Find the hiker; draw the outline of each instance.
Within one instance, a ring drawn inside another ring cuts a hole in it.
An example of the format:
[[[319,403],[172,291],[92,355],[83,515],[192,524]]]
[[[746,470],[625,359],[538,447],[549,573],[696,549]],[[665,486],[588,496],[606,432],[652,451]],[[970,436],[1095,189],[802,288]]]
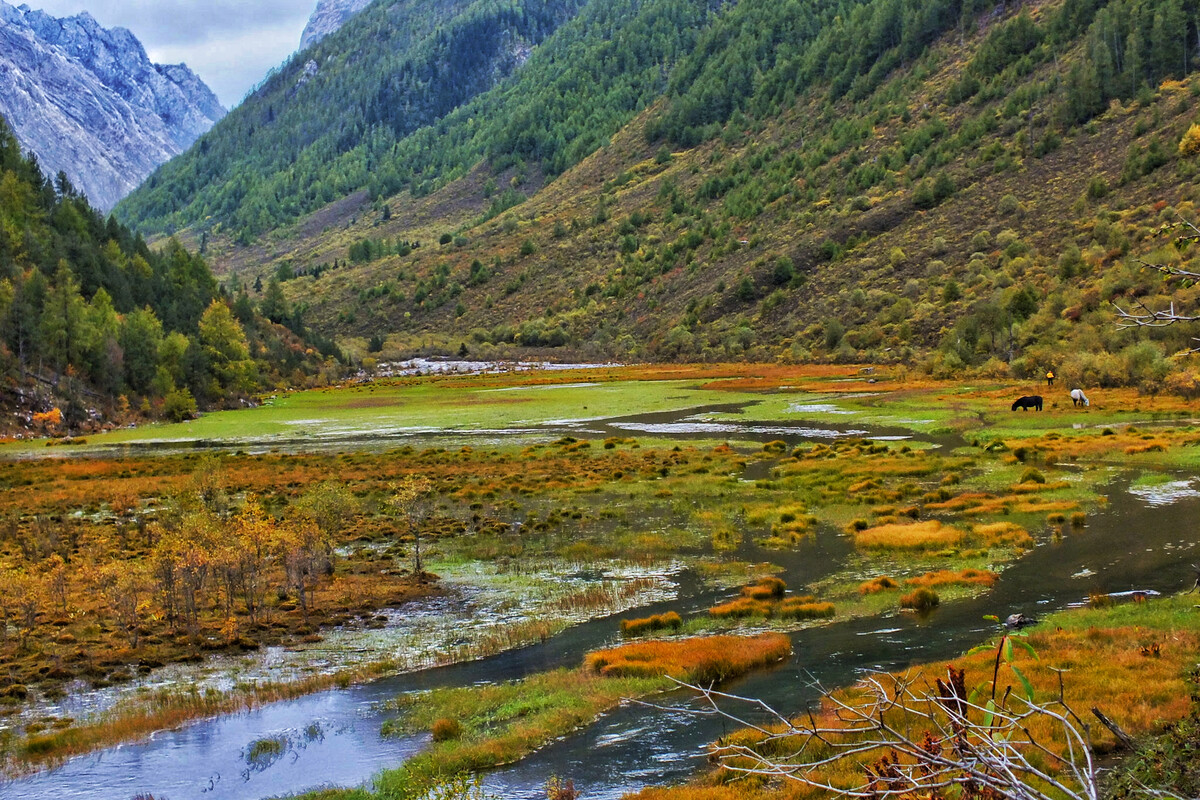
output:
[[[1052,370],[1048,370],[1046,374],[1046,381],[1047,379],[1048,388],[1052,388],[1054,381],[1055,376]]]
[[[1086,407],[1090,406],[1090,402],[1081,389],[1075,388],[1070,391],[1070,396],[1075,407],[1082,405]]]

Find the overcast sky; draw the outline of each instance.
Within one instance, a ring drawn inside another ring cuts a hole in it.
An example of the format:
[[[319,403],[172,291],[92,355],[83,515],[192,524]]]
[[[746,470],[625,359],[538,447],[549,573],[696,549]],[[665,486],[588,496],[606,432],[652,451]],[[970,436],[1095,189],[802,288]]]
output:
[[[269,69],[280,64],[298,47],[301,34],[317,0],[9,0],[12,5],[26,4],[58,17],[71,16],[86,9],[103,27],[127,27],[143,44],[153,62],[165,64],[185,62],[209,85],[226,108],[232,108],[264,77]]]

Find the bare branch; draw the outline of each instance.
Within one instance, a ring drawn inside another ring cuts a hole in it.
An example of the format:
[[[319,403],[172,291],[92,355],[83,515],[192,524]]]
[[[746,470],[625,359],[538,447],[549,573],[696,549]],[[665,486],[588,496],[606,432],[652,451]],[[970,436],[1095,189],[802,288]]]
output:
[[[702,706],[670,709],[682,713],[721,716],[748,729],[745,734],[715,743],[710,753],[727,771],[789,780],[842,796],[879,800],[958,787],[975,796],[982,790],[994,796],[1016,800],[1097,800],[1099,793],[1086,727],[1081,732],[1078,717],[1060,698],[1042,705],[1018,696],[980,706],[966,697],[961,673],[952,672],[949,684],[939,680],[936,691],[917,686],[913,676],[870,675],[846,692],[834,693],[822,690],[826,723],[810,711],[792,720],[762,701],[677,682],[703,698]],[[834,786],[826,776],[829,765],[859,764],[864,777],[858,786]],[[771,720],[770,724],[757,724],[736,713],[722,709],[721,704],[748,706],[750,710]],[[1043,729],[1049,721],[1060,745],[1038,740],[1030,730]],[[924,729],[920,737],[913,735],[914,720]],[[1041,719],[1040,729],[1031,724]]]

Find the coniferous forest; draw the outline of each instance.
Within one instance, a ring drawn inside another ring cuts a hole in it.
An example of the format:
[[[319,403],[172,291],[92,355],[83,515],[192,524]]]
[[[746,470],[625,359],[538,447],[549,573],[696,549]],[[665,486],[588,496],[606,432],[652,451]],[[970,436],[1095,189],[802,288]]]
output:
[[[10,130],[0,121],[0,371],[5,375],[4,390],[13,406],[26,408],[25,423],[32,420],[30,409],[41,412],[40,425],[45,431],[76,430],[112,417],[165,416],[177,419],[189,417],[200,407],[217,407],[244,399],[281,381],[306,383],[322,373],[336,375],[337,347],[308,332],[289,306],[275,323],[259,314],[244,293],[231,297],[219,287],[203,258],[172,241],[153,249],[126,227],[94,210],[61,173],[53,181],[42,174],[35,160],[23,154]],[[45,418],[43,395],[53,398],[56,414]]]

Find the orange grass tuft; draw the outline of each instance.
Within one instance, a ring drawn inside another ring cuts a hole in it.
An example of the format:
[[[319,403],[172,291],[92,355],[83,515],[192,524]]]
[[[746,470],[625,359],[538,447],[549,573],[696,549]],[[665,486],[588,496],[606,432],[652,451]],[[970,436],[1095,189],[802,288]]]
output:
[[[585,668],[604,676],[652,677],[667,675],[681,681],[705,683],[727,679],[786,658],[791,652],[790,638],[781,634],[763,634],[755,636],[717,636],[632,643],[590,653],[585,658]]]
[[[879,593],[884,591],[899,588],[895,580],[888,576],[879,576],[861,583],[858,590],[861,595],[867,595]]]
[[[962,541],[964,533],[956,528],[944,525],[938,520],[929,520],[924,522],[889,524],[869,528],[853,533],[856,547],[867,549],[927,550],[958,546]]]
[[[972,529],[973,537],[979,545],[989,547],[1001,545],[1009,545],[1021,547],[1032,547],[1033,541],[1029,533],[1021,526],[1008,522],[996,522],[975,525]]]
[[[768,602],[747,597],[739,597],[728,602],[709,608],[709,614],[714,617],[722,618],[767,617],[771,615],[773,604]]]
[[[620,621],[620,629],[622,634],[628,636],[636,636],[649,632],[668,629],[677,630],[682,624],[682,619],[677,612],[671,611],[665,613],[644,618],[629,619]]]
[[[835,606],[828,602],[815,602],[815,598],[807,597],[786,598],[778,607],[778,616],[783,619],[821,619],[832,618],[835,614]]]
[[[972,585],[993,586],[999,577],[996,573],[987,570],[965,569],[961,571],[943,570],[929,572],[917,577],[907,579],[904,584],[914,587],[936,588],[941,586],[958,585]]]
[[[766,577],[744,587],[741,591],[743,596],[756,600],[768,600],[782,598],[786,591],[786,584],[782,579],[775,577]]]

